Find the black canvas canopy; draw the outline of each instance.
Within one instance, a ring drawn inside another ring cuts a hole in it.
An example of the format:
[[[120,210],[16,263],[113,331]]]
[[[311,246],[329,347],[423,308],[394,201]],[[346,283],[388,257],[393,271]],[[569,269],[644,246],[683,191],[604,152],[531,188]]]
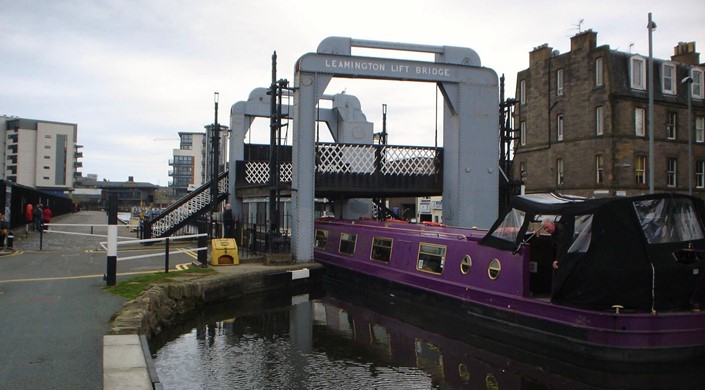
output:
[[[496,222],[480,243],[486,245],[509,250],[518,250],[527,241],[529,225],[547,216],[565,225],[570,242],[566,253],[560,257],[559,266],[553,275],[552,300],[561,304],[596,309],[609,309],[616,305],[623,306],[625,310],[673,310],[705,306],[705,234],[703,228],[703,218],[705,211],[702,200],[685,195],[661,193],[630,197],[615,197],[591,199],[567,197],[550,194],[527,195],[514,198],[510,211]]]

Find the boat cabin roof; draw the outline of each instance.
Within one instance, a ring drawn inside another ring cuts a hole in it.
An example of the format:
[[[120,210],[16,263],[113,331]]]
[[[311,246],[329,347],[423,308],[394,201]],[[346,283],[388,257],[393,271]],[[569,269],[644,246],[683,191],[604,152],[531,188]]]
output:
[[[659,193],[629,197],[614,197],[590,199],[549,194],[523,195],[513,199],[510,210],[499,218],[479,243],[483,245],[516,252],[523,251],[530,252],[536,241],[550,239],[554,242],[554,257],[560,264],[554,278],[552,296],[555,301],[578,306],[605,307],[616,304],[641,308],[658,307],[673,309],[695,304],[705,305],[705,285],[701,277],[705,272],[705,208],[701,199],[681,194]],[[541,222],[545,218],[560,224],[567,243],[563,246],[555,245],[557,237],[535,234]]]

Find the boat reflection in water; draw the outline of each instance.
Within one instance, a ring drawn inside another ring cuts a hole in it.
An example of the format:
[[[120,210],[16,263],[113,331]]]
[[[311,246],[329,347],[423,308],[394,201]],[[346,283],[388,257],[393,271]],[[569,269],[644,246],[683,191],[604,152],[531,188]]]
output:
[[[463,324],[430,308],[397,299],[393,296],[372,296],[335,284],[327,284],[325,293],[314,292],[292,297],[256,296],[234,303],[209,308],[171,335],[161,335],[172,340],[152,340],[152,351],[157,351],[154,359],[158,374],[165,388],[282,388],[293,389],[326,388],[343,389],[372,388],[515,389],[538,388],[569,389],[618,388],[623,389],[669,389],[705,388],[704,362],[675,367],[635,364],[632,370],[611,371],[611,367],[586,367],[528,352],[519,346],[503,345],[476,335]]]

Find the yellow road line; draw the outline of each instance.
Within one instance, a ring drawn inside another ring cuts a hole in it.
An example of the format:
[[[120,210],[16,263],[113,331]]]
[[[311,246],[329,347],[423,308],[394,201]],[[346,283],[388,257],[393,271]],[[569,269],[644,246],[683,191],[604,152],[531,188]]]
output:
[[[31,282],[46,281],[69,280],[77,279],[98,278],[103,278],[105,274],[98,274],[94,275],[86,275],[76,276],[58,277],[36,278],[15,279],[7,280],[0,280],[0,284],[3,283],[12,283]],[[121,273],[117,273],[117,276],[124,276],[146,274],[156,273],[163,272],[163,269],[157,269],[159,270],[141,271],[129,272]],[[177,265],[176,270],[184,270],[178,268],[179,266],[183,266],[188,263]]]
[[[11,257],[16,256],[25,252],[21,251],[14,251],[14,252],[1,255],[0,254],[0,258],[7,257]]]
[[[193,251],[188,251],[183,253],[195,259],[197,259],[197,253]],[[189,248],[177,248],[177,250],[186,250]]]

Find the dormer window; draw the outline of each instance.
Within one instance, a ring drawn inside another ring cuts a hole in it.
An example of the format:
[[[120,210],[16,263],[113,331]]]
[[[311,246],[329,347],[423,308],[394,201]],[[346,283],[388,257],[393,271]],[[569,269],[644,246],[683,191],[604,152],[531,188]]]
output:
[[[677,85],[676,74],[676,68],[675,64],[671,63],[662,63],[662,90],[664,94],[676,95],[677,91],[676,86]]]
[[[645,90],[646,88],[646,62],[644,58],[640,56],[632,56],[630,59],[630,73],[631,87],[632,89]]]
[[[692,88],[692,97],[698,99],[704,99],[703,84],[703,70],[698,68],[691,69],[691,76],[693,80],[691,88]]]

